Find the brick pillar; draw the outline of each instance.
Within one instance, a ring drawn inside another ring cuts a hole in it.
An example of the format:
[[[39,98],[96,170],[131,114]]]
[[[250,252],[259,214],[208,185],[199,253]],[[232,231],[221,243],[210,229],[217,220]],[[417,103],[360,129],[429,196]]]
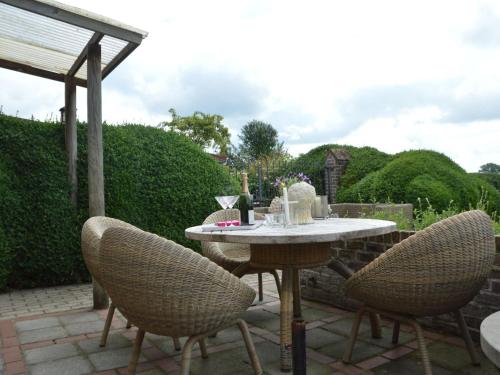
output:
[[[325,193],[328,197],[329,203],[336,203],[336,198],[338,189],[340,185],[340,180],[351,157],[345,150],[339,149],[328,150],[325,165],[324,183],[325,187]]]

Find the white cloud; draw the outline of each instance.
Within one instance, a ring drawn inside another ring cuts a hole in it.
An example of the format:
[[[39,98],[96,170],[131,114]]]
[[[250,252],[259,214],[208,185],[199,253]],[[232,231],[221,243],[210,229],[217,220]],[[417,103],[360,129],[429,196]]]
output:
[[[497,83],[500,78],[500,43],[496,43],[500,32],[500,4],[496,1],[445,0],[441,1],[359,0],[339,2],[316,0],[310,2],[277,0],[216,0],[208,2],[200,0],[142,1],[140,8],[134,0],[64,0],[69,4],[82,7],[146,30],[150,33],[140,47],[105,80],[103,88],[103,118],[112,122],[135,122],[155,124],[168,118],[168,109],[173,106],[186,114],[198,110],[209,112],[221,111],[236,143],[236,134],[243,125],[254,118],[272,123],[292,153],[306,152],[309,146],[344,140],[379,147],[396,152],[408,148],[435,148],[449,155],[471,171],[488,162],[500,162],[498,142],[496,101],[500,94]],[[6,113],[45,118],[51,113],[56,113],[63,103],[63,88],[61,84],[0,71],[0,102]],[[391,143],[381,139],[375,128],[391,129],[400,141]],[[85,116],[85,90],[78,90],[79,117]],[[430,118],[429,108],[434,108],[442,117]],[[435,138],[455,140],[446,143]]]

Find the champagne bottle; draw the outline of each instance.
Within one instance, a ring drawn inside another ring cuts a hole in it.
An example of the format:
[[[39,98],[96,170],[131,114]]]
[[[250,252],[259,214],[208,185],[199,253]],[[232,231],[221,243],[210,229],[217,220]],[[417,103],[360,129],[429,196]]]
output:
[[[253,197],[249,192],[248,185],[248,178],[246,173],[242,173],[242,189],[239,200],[240,218],[242,225],[253,225],[255,222],[254,216]]]

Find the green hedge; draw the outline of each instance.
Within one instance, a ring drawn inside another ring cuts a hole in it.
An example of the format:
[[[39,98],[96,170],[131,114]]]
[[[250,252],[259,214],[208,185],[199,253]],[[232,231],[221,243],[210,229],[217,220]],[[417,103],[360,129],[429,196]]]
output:
[[[326,157],[327,152],[332,149],[341,149],[345,150],[351,155],[351,159],[348,164],[344,174],[341,179],[341,186],[339,192],[348,188],[370,173],[381,168],[391,160],[391,156],[376,149],[371,147],[357,147],[346,145],[327,144],[315,148],[295,159],[291,164],[290,170],[297,172],[303,172],[311,178],[318,194],[324,194],[323,177],[322,173],[325,165]]]
[[[88,216],[87,183],[86,124],[78,124],[78,175],[79,181],[78,210],[73,207],[69,199],[70,187],[67,180],[67,166],[62,126],[58,124],[25,120],[6,116],[0,116],[0,204],[0,287],[7,285],[14,288],[54,285],[88,280],[88,275],[81,257],[80,242],[81,226]],[[187,138],[157,128],[135,125],[114,126],[103,125],[106,215],[118,218],[198,250],[200,245],[185,239],[184,228],[198,224],[212,211],[218,209],[214,196],[229,186],[236,191],[237,185],[220,165]]]
[[[486,182],[468,174],[464,170],[445,155],[433,151],[419,150],[404,152],[394,155],[393,159],[382,168],[369,174],[358,182],[339,194],[339,201],[345,202],[370,201],[379,201],[406,202],[416,204],[418,198],[428,198],[433,206],[440,211],[447,208],[452,199],[460,209],[467,209],[471,205],[476,205],[481,198],[481,194],[483,190],[487,191],[491,210],[500,210],[500,195],[495,188]]]
[[[471,175],[485,181],[493,186],[499,191],[500,191],[500,173],[471,173]]]

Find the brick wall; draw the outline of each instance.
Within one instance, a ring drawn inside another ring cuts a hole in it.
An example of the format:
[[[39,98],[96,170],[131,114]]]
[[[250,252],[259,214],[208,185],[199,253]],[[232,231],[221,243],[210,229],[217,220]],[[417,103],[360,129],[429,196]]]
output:
[[[303,298],[321,302],[348,309],[354,309],[360,304],[344,295],[342,287],[345,279],[325,266],[308,270],[303,270],[301,274],[302,294]],[[410,231],[397,231],[390,234],[348,241],[336,241],[331,244],[332,255],[338,257],[352,269],[357,270],[364,266],[393,245],[415,233]],[[462,310],[473,337],[477,340],[481,321],[487,316],[494,312],[500,310],[500,236],[496,235],[497,256],[494,268],[480,293]],[[424,325],[455,332],[456,326],[451,316],[443,316],[421,319]]]

